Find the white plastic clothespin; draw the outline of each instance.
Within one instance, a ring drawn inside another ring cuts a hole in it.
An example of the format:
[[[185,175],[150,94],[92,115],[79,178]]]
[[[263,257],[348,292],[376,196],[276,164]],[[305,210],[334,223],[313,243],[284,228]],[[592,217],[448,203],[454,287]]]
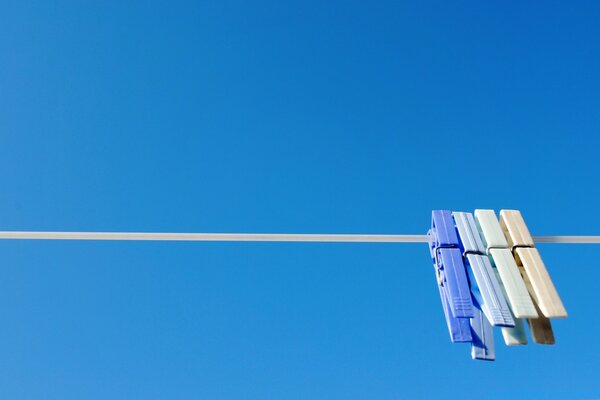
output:
[[[527,339],[522,318],[538,318],[538,313],[533,302],[503,233],[498,220],[493,210],[480,210],[475,210],[475,220],[494,270],[498,277],[504,294],[508,300],[515,324],[515,328],[502,328],[503,339],[507,345],[527,345]]]

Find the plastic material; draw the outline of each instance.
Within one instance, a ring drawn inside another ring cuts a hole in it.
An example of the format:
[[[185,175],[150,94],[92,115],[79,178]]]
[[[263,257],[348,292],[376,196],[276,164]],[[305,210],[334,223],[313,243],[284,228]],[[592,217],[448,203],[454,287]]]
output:
[[[514,327],[514,322],[509,307],[503,295],[501,287],[493,270],[487,256],[467,254],[469,278],[473,277],[478,289],[478,293],[472,290],[474,297],[481,305],[482,309],[488,320],[493,326]],[[470,284],[474,286],[473,279]]]
[[[521,214],[518,210],[502,210],[500,213],[500,224],[509,244],[513,251],[517,265],[524,269],[523,277],[527,277],[531,283],[529,291],[536,301],[537,305],[545,317],[550,318],[565,318],[567,314],[566,310],[550,277],[546,268],[538,252],[534,247],[534,242],[524,221]]]
[[[508,247],[508,243],[493,210],[475,210],[475,221],[482,238],[493,267],[497,272],[505,294],[513,314],[518,318],[536,318],[538,314],[513,256]]]
[[[474,301],[475,311],[475,316],[470,321],[472,333],[471,355],[473,359],[492,361],[495,361],[495,350],[494,343],[493,328],[488,321],[478,303]]]
[[[490,249],[489,254],[498,272],[508,297],[514,315],[518,318],[536,318],[538,314],[532,299],[523,281],[520,271],[512,254],[509,249]]]
[[[525,223],[519,210],[500,210],[500,222],[501,228],[504,233],[508,243],[512,250],[516,247],[534,247],[534,242],[528,228]]]
[[[536,319],[527,319],[532,338],[535,343],[539,344],[554,345],[555,343],[555,339],[552,328],[550,320],[542,315]]]
[[[515,327],[503,327],[501,330],[505,344],[508,346],[526,345],[528,342],[525,330],[523,319],[515,318]],[[529,319],[526,321],[535,321],[535,319]]]
[[[499,283],[488,258],[485,254],[485,248],[479,234],[472,214],[463,212],[453,212],[453,216],[465,262],[471,286],[471,291],[474,297],[490,324],[496,326],[514,327],[514,322],[511,313]]]
[[[442,286],[438,285],[443,309],[447,324],[450,336],[452,342],[471,342],[472,340],[470,325],[469,323],[470,319],[466,318],[457,318],[453,317],[443,288]]]
[[[534,319],[527,319],[532,338],[534,343],[541,344],[551,345],[555,344],[555,339],[553,331],[550,320],[542,314],[541,310],[538,309],[539,313],[539,317]],[[532,285],[527,275],[523,273],[523,278],[528,289],[534,293],[533,290]],[[533,293],[534,300],[537,308],[538,300]]]
[[[429,245],[438,284],[441,299],[450,335],[452,342],[471,342],[472,338],[468,319],[474,317],[474,310],[462,256],[451,213],[445,210],[433,210],[432,215],[432,226],[429,232],[430,239]]]
[[[502,335],[505,343],[508,346],[526,345],[528,343],[524,325],[523,320],[524,319],[516,318],[514,314],[511,309],[511,315],[513,318],[515,325],[514,327],[505,327],[501,328]],[[495,267],[494,270],[499,282],[500,281],[500,277],[497,269]],[[501,283],[502,290],[506,298],[507,297],[505,289]]]
[[[485,250],[485,247],[479,234],[472,214],[464,212],[454,212],[452,213],[460,241],[461,248],[466,255],[472,253],[477,254],[484,254]]]

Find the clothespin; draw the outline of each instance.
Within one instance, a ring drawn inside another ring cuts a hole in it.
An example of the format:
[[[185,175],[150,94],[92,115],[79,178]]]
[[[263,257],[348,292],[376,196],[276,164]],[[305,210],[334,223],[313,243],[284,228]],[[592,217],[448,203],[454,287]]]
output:
[[[471,355],[473,359],[487,360],[491,361],[495,360],[494,339],[492,325],[514,327],[514,321],[497,278],[485,253],[485,248],[476,227],[472,213],[452,212],[458,234],[470,284],[471,290],[474,300],[475,316],[471,321],[472,336]]]
[[[475,213],[475,221],[489,257],[494,271],[498,279],[503,293],[508,301],[515,324],[513,328],[506,327],[501,329],[505,343],[510,346],[527,344],[527,339],[522,318],[537,318],[538,313],[512,254],[508,247],[508,243],[503,233],[498,220],[493,210],[485,210],[477,209]]]
[[[490,263],[489,259],[485,253],[486,250],[480,236],[472,214],[463,212],[454,212],[453,215],[461,246],[468,275],[470,279],[471,289],[473,295],[477,301],[490,324],[496,326],[514,327],[515,324],[500,285]]]
[[[474,317],[474,310],[465,270],[451,212],[444,210],[433,210],[432,215],[432,226],[429,232],[429,245],[437,280],[442,304],[452,342],[471,342],[472,338],[469,319]]]
[[[523,268],[526,276],[529,280],[531,285],[529,290],[543,315],[548,318],[566,318],[567,312],[550,277],[538,251],[534,246],[533,240],[520,212],[517,210],[501,210],[500,215],[500,224],[515,257],[518,266]]]

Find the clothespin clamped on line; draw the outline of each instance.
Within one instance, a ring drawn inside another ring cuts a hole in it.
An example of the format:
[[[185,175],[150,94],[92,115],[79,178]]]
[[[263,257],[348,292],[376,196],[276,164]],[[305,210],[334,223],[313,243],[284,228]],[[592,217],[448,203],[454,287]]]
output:
[[[475,218],[469,213],[434,210],[432,214],[432,227],[429,233],[429,247],[435,270],[441,299],[452,342],[471,342],[472,359],[495,360],[492,325],[500,326],[506,345],[528,344],[522,319],[527,319],[534,342],[542,344],[554,344],[554,337],[549,318],[562,318],[568,315],[553,284],[519,211],[502,209],[499,222],[493,210],[475,210]]]
[[[538,299],[537,304],[547,318],[564,318],[568,316],[565,308],[550,277],[538,251],[534,246],[533,240],[520,212],[517,210],[501,210],[500,215],[500,223],[519,267],[523,267],[525,272],[532,284],[533,294]]]
[[[515,328],[502,328],[502,335],[507,346],[528,344],[522,318],[537,318],[538,314],[513,256],[495,213],[493,210],[476,209],[474,214],[477,226],[494,270],[498,277],[514,318]]]
[[[472,214],[463,212],[454,212],[453,215],[470,281],[472,290],[476,285],[479,293],[474,295],[491,325],[496,326],[514,327],[514,321],[511,315],[510,310],[502,292],[500,285],[490,263],[489,259],[485,253],[485,248],[479,234]]]
[[[476,317],[471,320],[472,334],[474,338],[472,345],[472,359],[495,360],[494,343],[492,326],[514,327],[515,323],[503,294],[501,286],[486,254],[484,246],[471,213],[453,212],[453,216],[458,234],[473,297]],[[481,338],[481,341],[476,341],[475,338]]]
[[[516,210],[500,210],[500,221],[501,227],[507,239],[526,286],[533,299],[539,315],[537,319],[531,318],[527,319],[534,342],[541,344],[555,344],[554,336],[549,318],[565,318],[567,314],[566,310],[550,277],[538,251],[534,246],[533,240],[520,212]]]
[[[469,319],[475,316],[473,304],[457,235],[455,230],[451,212],[443,210],[433,210],[432,215],[432,225],[429,233],[429,247],[436,275],[442,304],[452,342],[472,342],[472,338]]]

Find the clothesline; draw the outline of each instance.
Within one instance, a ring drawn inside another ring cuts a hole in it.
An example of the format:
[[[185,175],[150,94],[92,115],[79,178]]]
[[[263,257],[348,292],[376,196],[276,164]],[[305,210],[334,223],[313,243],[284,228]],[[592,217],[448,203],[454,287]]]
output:
[[[43,240],[98,240],[121,241],[218,241],[241,242],[330,242],[377,243],[424,243],[428,241],[428,235],[386,234],[284,234],[262,233],[161,233],[139,232],[86,232],[0,231],[0,239]],[[600,236],[533,236],[534,241],[539,243],[600,244]]]

